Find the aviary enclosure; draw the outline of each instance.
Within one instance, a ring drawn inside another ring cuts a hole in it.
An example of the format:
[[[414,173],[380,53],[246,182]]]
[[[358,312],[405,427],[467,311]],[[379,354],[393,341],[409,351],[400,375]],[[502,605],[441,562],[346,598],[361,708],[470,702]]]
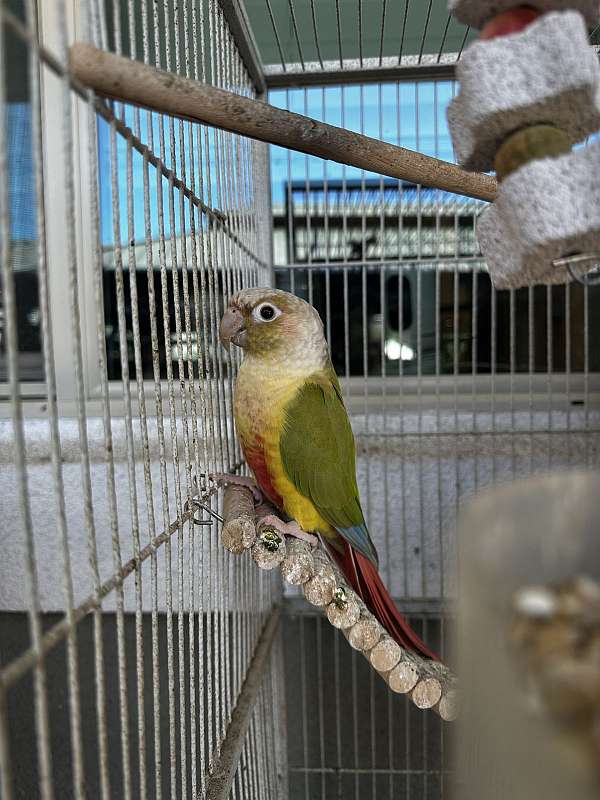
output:
[[[2,0],[0,48],[0,300],[0,538],[0,798],[330,798],[436,800],[451,793],[453,725],[392,691],[337,629],[274,571],[259,571],[248,554],[233,555],[221,546],[222,493],[204,479],[208,473],[246,470],[232,424],[232,385],[240,355],[225,353],[218,342],[218,321],[228,298],[242,287],[273,284],[310,300],[321,314],[356,436],[360,490],[386,583],[422,637],[453,664],[447,645],[457,587],[456,517],[463,500],[488,485],[564,466],[598,465],[599,288],[573,283],[498,291],[493,288],[475,236],[475,222],[486,201],[377,174],[359,166],[320,158],[95,94],[71,70],[68,49],[75,40],[222,89],[447,161],[454,160],[445,111],[456,91],[455,66],[475,32],[449,17],[445,1],[287,0]]]

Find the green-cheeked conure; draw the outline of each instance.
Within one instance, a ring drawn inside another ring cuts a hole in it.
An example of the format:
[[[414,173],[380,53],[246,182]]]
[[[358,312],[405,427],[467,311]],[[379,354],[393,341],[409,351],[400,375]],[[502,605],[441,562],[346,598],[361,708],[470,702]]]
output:
[[[237,432],[246,460],[263,494],[281,511],[297,522],[303,531],[320,535],[348,581],[374,615],[400,645],[433,659],[437,658],[411,628],[397,609],[378,572],[378,557],[365,523],[356,482],[354,438],[342,397],[339,382],[331,362],[320,317],[311,305],[290,293],[269,288],[251,288],[238,292],[231,300],[221,322],[220,337],[226,347],[232,343],[242,348],[244,356],[235,385],[234,413]]]

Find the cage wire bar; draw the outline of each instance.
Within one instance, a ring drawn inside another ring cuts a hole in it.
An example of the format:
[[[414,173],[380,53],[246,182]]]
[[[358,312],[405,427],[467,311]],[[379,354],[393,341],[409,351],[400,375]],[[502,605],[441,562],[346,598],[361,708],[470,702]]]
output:
[[[78,3],[2,3],[0,165],[8,175],[7,49],[16,42],[26,53],[37,227],[36,242],[45,386],[42,419],[33,420],[21,394],[17,298],[11,259],[15,222],[5,179],[0,194],[2,256],[3,344],[7,355],[10,420],[2,422],[2,491],[15,492],[18,502],[6,508],[12,543],[4,560],[2,609],[27,613],[3,614],[0,680],[0,794],[4,800],[19,797],[283,797],[286,759],[278,710],[282,707],[281,645],[272,634],[280,590],[271,578],[230,557],[221,547],[207,510],[220,508],[215,490],[206,487],[203,474],[241,470],[243,461],[231,427],[231,383],[238,361],[220,349],[216,329],[224,301],[241,287],[271,281],[266,147],[236,136],[103,101],[73,83],[68,71],[67,48],[74,37],[252,97],[255,91],[221,8],[215,0],[201,3],[91,2],[82,20]],[[248,695],[247,675],[262,646],[261,679],[236,741],[231,741],[229,722]],[[119,383],[110,383],[105,312],[108,288],[117,313]],[[228,762],[230,785],[210,794],[208,777]],[[145,330],[140,308],[148,308],[150,364],[146,369]],[[70,345],[69,380],[62,381],[64,339]],[[63,303],[56,303],[57,272],[64,285]],[[80,215],[89,220],[89,230],[81,234]]]

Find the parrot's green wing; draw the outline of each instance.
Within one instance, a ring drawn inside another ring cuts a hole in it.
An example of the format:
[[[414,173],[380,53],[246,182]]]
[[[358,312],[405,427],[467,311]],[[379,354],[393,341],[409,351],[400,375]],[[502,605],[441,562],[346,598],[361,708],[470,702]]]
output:
[[[280,451],[285,472],[298,491],[312,502],[322,517],[331,525],[356,549],[376,564],[377,554],[368,532],[361,507],[356,480],[354,439],[335,371],[330,370],[314,374],[303,384],[285,410],[284,425],[280,440]]]

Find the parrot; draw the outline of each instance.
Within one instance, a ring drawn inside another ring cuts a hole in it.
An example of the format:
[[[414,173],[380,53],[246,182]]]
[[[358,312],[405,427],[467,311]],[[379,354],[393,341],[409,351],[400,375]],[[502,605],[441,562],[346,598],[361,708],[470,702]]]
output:
[[[237,435],[246,461],[261,492],[291,523],[272,516],[280,531],[317,542],[319,537],[349,583],[371,612],[399,645],[431,660],[440,660],[412,629],[396,607],[378,572],[378,555],[369,533],[361,506],[356,477],[355,441],[338,379],[332,364],[320,316],[314,307],[296,295],[275,288],[246,288],[232,296],[220,322],[219,337],[226,350],[232,344],[243,349],[243,358],[235,381],[233,411]]]

